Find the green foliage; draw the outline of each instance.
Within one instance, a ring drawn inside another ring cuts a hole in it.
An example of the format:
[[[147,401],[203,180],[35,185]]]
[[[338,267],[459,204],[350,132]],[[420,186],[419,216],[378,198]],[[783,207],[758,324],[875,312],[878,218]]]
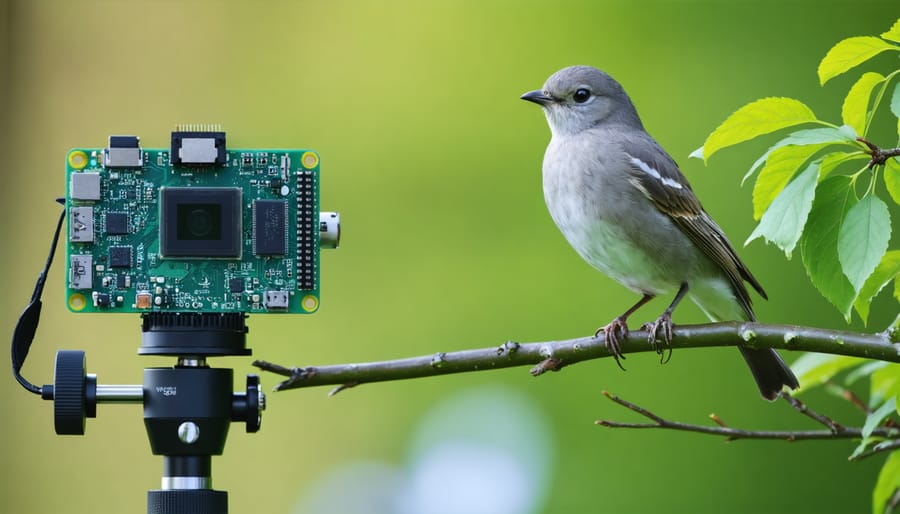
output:
[[[819,171],[818,163],[813,163],[795,180],[791,182],[780,192],[771,205],[764,213],[760,222],[748,239],[748,243],[761,236],[774,243],[784,250],[789,257],[801,235],[813,202]]]
[[[804,392],[809,389],[829,382],[838,374],[849,369],[860,365],[864,360],[854,357],[830,354],[805,353],[793,363],[792,368],[802,387],[798,392]]]
[[[900,489],[900,452],[894,451],[889,456],[879,475],[873,494],[873,514],[884,514],[886,510],[885,506],[897,489]]]
[[[805,123],[818,121],[815,115],[804,103],[788,98],[766,98],[755,101],[741,108],[730,116],[709,136],[701,149],[702,153],[693,156],[702,156],[705,162],[718,150],[763,135],[785,128]]]
[[[872,71],[863,72],[842,100],[840,124],[821,120],[802,102],[789,98],[766,98],[752,102],[737,110],[709,135],[702,147],[690,155],[708,160],[716,151],[754,138],[801,125],[817,126],[792,132],[774,143],[749,169],[744,182],[759,171],[753,191],[754,218],[760,221],[746,243],[761,237],[780,248],[789,259],[799,243],[802,260],[812,283],[838,310],[849,323],[854,309],[865,323],[874,297],[893,281],[893,298],[900,303],[900,249],[888,250],[893,226],[887,201],[900,205],[900,160],[897,138],[900,134],[900,81],[892,84],[900,72],[898,68],[885,75]],[[882,514],[900,489],[900,450],[895,449],[900,437],[900,428],[888,439],[874,430],[879,427],[896,427],[900,392],[900,365],[832,355],[804,354],[792,366],[805,391],[824,384],[843,395],[848,391],[834,382],[842,375],[845,386],[867,376],[871,385],[862,439],[849,458],[854,459],[891,449],[873,492],[873,513]],[[818,66],[818,75],[821,85],[884,52],[900,52],[900,19],[889,30],[879,36],[850,37],[832,46]],[[897,134],[870,135],[873,117],[885,103],[897,119]],[[888,91],[892,91],[888,102],[883,101]],[[883,195],[879,177],[883,177]]]
[[[893,250],[886,253],[874,271],[869,277],[859,292],[854,304],[854,306],[862,319],[868,318],[868,309],[873,298],[892,280],[900,273],[900,250]]]
[[[843,174],[827,178],[819,184],[809,218],[800,241],[801,255],[803,263],[813,284],[830,302],[836,306],[845,318],[849,319],[856,294],[851,284],[842,271],[837,252],[838,237],[845,215],[858,201],[851,187],[852,178]]]
[[[899,274],[886,276],[881,273],[899,271],[884,261],[891,233],[890,208],[877,194],[880,175],[891,202],[900,205],[900,164],[895,156],[882,163],[870,162],[872,151],[866,143],[873,119],[891,85],[890,111],[900,119],[900,83],[891,84],[900,73],[899,68],[886,75],[870,71],[862,74],[842,100],[841,125],[818,119],[810,108],[799,100],[788,98],[765,98],[750,103],[737,110],[709,135],[703,146],[691,155],[707,161],[717,151],[732,145],[799,125],[817,125],[790,133],[776,142],[753,164],[745,177],[745,181],[759,171],[753,191],[754,218],[760,221],[747,242],[760,238],[776,245],[790,258],[795,247],[800,244],[804,264],[813,283],[849,322],[853,305],[865,323],[873,296]],[[819,77],[822,84],[885,51],[900,52],[900,45],[895,44],[900,28],[900,20],[880,37],[851,37],[836,44],[819,64]],[[893,133],[883,148],[891,147],[897,140]],[[831,174],[839,171],[845,179],[829,180]],[[858,168],[847,169],[856,160]],[[871,276],[874,283],[865,287]]]
[[[895,50],[895,46],[877,37],[852,37],[844,40],[835,45],[826,55],[821,62],[818,69],[819,80],[822,85],[832,78],[845,72],[884,51]]]
[[[838,242],[838,254],[842,269],[858,294],[868,278],[875,270],[887,250],[891,231],[888,207],[881,199],[873,195],[867,195],[848,211],[840,230]]]

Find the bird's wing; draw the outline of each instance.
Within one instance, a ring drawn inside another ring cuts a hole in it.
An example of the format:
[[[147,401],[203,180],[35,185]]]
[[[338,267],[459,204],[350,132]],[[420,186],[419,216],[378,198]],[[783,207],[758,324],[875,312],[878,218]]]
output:
[[[652,138],[646,135],[646,140],[631,141],[623,146],[628,164],[629,182],[641,191],[662,212],[669,216],[697,247],[726,273],[733,286],[737,298],[750,320],[754,319],[749,295],[743,281],[748,281],[762,297],[767,298],[763,288],[740,259],[721,229],[705,211],[675,162]]]

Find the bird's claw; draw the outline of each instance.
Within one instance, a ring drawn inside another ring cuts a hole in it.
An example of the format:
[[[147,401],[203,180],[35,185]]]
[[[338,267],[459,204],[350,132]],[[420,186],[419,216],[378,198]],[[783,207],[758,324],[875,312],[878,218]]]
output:
[[[673,325],[671,313],[665,312],[655,321],[651,323],[646,323],[641,327],[648,332],[648,341],[660,357],[660,363],[665,364],[670,360],[672,353],[671,341],[673,336]]]
[[[627,338],[629,333],[625,317],[619,316],[603,327],[596,329],[595,338],[603,332],[605,344],[609,352],[613,357],[618,367],[624,371],[625,369],[621,364],[620,359],[624,360],[625,357],[622,351],[619,337]]]

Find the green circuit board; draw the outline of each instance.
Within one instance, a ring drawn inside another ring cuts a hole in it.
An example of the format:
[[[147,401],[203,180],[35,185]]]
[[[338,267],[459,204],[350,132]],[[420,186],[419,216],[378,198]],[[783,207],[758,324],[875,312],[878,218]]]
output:
[[[226,149],[224,131],[173,131],[170,149],[142,149],[136,136],[110,136],[108,148],[77,148],[69,151],[66,158],[67,258],[66,303],[72,312],[246,312],[313,313],[319,306],[319,157],[314,151],[289,149]]]

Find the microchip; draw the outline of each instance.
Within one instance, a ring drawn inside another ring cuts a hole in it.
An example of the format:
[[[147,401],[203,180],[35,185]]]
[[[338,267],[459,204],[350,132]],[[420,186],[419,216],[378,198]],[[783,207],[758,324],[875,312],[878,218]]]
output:
[[[96,297],[95,306],[106,307],[110,305],[110,295],[105,293],[99,293]]]
[[[229,291],[232,293],[239,293],[243,292],[244,288],[244,280],[241,278],[233,278],[229,280]]]
[[[117,277],[117,281],[116,284],[118,289],[125,289],[129,286],[126,285],[126,274],[124,273],[119,273]]]
[[[123,267],[130,268],[132,265],[132,248],[129,246],[111,246],[109,249],[109,263],[110,267]]]
[[[255,255],[285,255],[287,248],[287,232],[286,228],[287,210],[287,202],[283,200],[254,200],[253,205],[253,250]]]
[[[127,214],[123,212],[109,212],[105,214],[106,233],[112,235],[121,235],[128,234],[128,225]]]

